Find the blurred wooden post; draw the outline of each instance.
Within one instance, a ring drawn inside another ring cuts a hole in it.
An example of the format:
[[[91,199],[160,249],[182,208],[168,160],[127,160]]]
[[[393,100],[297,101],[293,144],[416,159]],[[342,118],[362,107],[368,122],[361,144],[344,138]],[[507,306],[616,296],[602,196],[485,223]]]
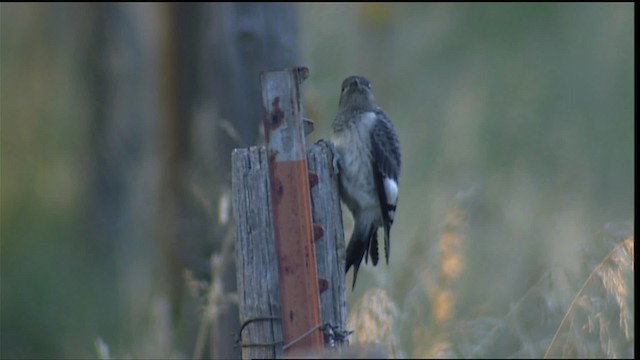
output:
[[[268,121],[283,128],[290,127],[302,138],[302,148],[297,149],[299,160],[286,160],[289,164],[278,162],[287,153],[283,150],[276,155],[273,148],[254,147],[234,150],[232,156],[232,175],[234,215],[236,222],[236,255],[241,331],[242,358],[274,358],[283,356],[283,344],[293,344],[289,350],[319,350],[323,341],[320,325],[328,324],[344,331],[346,318],[346,303],[344,271],[344,242],[336,176],[332,164],[332,151],[325,145],[313,145],[305,152],[302,124],[302,109],[299,102],[298,85],[302,78],[298,68],[283,71],[268,73],[263,80],[264,99]],[[299,234],[288,238],[289,242],[277,250],[274,234],[285,235],[291,228]],[[267,139],[291,147],[290,137],[274,134],[273,127],[267,132]],[[340,345],[341,338],[327,336],[324,340],[324,344]],[[282,171],[292,171],[292,162],[300,162],[294,167],[303,174],[283,176]],[[291,179],[297,182],[298,199],[285,199],[292,196]],[[287,121],[287,117],[294,117],[300,122],[294,129]],[[305,202],[302,211],[289,208],[293,204]],[[315,224],[311,223],[309,186]],[[315,280],[295,276],[301,272]],[[286,253],[293,250],[302,251],[303,255]],[[311,174],[306,172],[305,157],[308,163]],[[274,182],[268,179],[269,172],[275,178]],[[274,81],[281,84],[277,86],[268,84]],[[317,310],[320,300],[321,315]],[[269,170],[270,165],[275,165],[275,169]],[[275,79],[268,75],[276,73]]]

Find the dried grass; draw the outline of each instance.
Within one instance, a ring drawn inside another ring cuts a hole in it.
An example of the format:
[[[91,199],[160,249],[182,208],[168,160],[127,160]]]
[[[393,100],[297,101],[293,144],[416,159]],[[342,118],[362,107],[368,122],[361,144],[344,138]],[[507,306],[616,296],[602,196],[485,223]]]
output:
[[[400,330],[401,338],[411,338],[403,346],[416,358],[527,358],[556,357],[605,358],[634,358],[634,237],[629,235],[629,229],[615,232],[605,227],[601,241],[590,241],[580,256],[584,266],[575,273],[561,267],[546,269],[538,279],[522,296],[511,303],[502,316],[487,316],[483,311],[482,298],[470,302],[462,297],[462,279],[470,276],[468,245],[473,230],[469,228],[467,200],[461,199],[449,213],[438,244],[438,261],[418,268],[419,279],[402,304],[403,315],[395,319],[396,328]],[[471,304],[474,306],[473,312],[459,307]]]
[[[396,336],[397,332],[395,322],[399,317],[399,312],[397,307],[385,291],[381,289],[374,288],[368,290],[357,303],[349,314],[347,321],[347,327],[355,332],[352,337],[352,342],[363,347],[370,346],[367,344],[375,344],[382,347],[392,359],[402,357]]]
[[[556,332],[550,342],[544,357],[595,357],[618,358],[634,357],[634,301],[633,297],[634,287],[633,279],[634,275],[634,237],[629,237],[614,248],[591,272],[571,303]]]

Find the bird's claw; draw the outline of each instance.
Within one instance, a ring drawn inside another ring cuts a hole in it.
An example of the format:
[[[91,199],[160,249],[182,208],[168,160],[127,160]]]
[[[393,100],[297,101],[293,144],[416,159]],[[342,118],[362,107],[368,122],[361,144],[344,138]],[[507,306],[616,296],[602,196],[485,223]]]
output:
[[[338,174],[339,172],[339,154],[336,150],[335,145],[332,141],[323,139],[320,139],[316,141],[317,146],[318,145],[325,145],[330,151],[332,155],[332,165],[334,174]]]

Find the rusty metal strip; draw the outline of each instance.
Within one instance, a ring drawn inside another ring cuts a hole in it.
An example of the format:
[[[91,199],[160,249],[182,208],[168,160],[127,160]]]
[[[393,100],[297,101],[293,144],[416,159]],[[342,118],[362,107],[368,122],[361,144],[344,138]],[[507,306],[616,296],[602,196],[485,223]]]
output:
[[[301,339],[285,351],[286,353],[321,349],[323,343],[321,331],[314,331],[299,339],[320,323],[320,312],[319,289],[313,240],[313,229],[309,188],[309,175],[307,171],[304,131],[301,106],[298,86],[309,72],[304,68],[293,68],[280,71],[265,72],[261,74],[262,96],[266,114],[264,123],[267,146],[272,218],[278,263],[278,271],[283,334],[283,343],[288,344],[295,340]]]

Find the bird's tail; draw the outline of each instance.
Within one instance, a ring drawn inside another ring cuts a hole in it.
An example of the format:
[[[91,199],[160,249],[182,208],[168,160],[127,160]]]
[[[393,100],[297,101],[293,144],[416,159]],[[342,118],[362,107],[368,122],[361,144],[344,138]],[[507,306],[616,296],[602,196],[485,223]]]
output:
[[[367,261],[367,253],[370,257],[374,266],[377,265],[379,256],[378,251],[377,229],[379,225],[375,222],[369,221],[364,221],[361,219],[356,219],[356,221],[353,232],[346,251],[346,263],[345,274],[353,264],[354,268],[352,289],[355,287],[358,271],[363,258]]]

